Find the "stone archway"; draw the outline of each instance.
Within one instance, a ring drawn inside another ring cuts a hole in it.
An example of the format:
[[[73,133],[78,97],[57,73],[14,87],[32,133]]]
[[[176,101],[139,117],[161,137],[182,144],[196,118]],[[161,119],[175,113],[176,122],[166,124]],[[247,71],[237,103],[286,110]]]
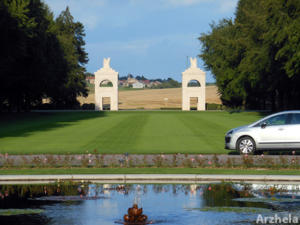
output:
[[[117,111],[118,109],[118,72],[117,72],[110,67],[110,58],[104,58],[103,63],[103,67],[93,74],[95,74],[95,110],[97,111],[104,110],[103,103],[103,99],[106,98],[110,98],[110,110]]]
[[[197,59],[195,58],[190,58],[190,67],[182,73],[182,110],[187,111],[191,110],[190,109],[190,99],[196,97],[197,99],[197,110],[200,111],[204,111],[205,109],[205,100],[206,76],[204,71],[197,67]],[[193,86],[189,85],[191,81],[195,81],[199,83],[199,85],[197,85]]]
[[[205,102],[206,98],[205,94],[206,84],[206,77],[205,72],[198,68],[196,58],[190,58],[190,67],[182,73],[182,110],[186,111],[190,111],[190,104],[191,98],[197,98],[197,111],[205,111]],[[110,67],[110,58],[104,58],[103,63],[103,67],[93,74],[95,74],[95,110],[97,111],[104,110],[103,105],[103,98],[110,98],[110,110],[118,111],[118,73]],[[189,85],[191,81],[197,85]]]

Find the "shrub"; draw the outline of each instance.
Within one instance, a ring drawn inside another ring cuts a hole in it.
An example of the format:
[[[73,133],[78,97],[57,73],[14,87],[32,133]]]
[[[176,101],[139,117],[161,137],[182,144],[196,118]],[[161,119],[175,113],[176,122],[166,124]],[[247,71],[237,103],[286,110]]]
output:
[[[86,110],[94,110],[95,108],[95,104],[94,103],[90,103],[88,104],[86,103],[82,105],[81,108],[81,109]]]

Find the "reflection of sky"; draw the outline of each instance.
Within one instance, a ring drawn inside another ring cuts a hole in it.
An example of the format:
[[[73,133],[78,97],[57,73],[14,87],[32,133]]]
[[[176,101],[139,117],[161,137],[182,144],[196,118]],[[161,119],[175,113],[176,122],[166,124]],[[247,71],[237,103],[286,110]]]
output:
[[[138,191],[141,202],[138,207],[143,207],[144,213],[152,220],[160,221],[159,224],[164,225],[196,225],[200,224],[203,225],[207,224],[211,225],[218,224],[235,224],[231,221],[240,221],[245,220],[245,215],[240,213],[229,213],[203,212],[198,210],[204,204],[201,185],[196,186],[188,185],[141,185],[139,189],[135,184],[130,192],[126,195],[111,189],[108,194],[100,195],[110,197],[106,199],[88,200],[75,203],[62,203],[53,205],[45,206],[46,212],[44,214],[52,219],[51,224],[76,225],[92,225],[96,224],[103,225],[110,225],[115,224],[114,221],[121,220],[129,207],[131,207]],[[255,215],[246,215],[246,218],[256,219]],[[95,189],[89,188],[91,194]]]

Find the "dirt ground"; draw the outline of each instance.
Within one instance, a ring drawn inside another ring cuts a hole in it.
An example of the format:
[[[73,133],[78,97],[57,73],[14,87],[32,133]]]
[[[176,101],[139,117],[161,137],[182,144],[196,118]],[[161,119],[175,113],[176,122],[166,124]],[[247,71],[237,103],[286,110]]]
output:
[[[119,109],[149,109],[172,108],[181,108],[181,98],[182,100],[181,92],[181,88],[172,88],[168,89],[151,89],[141,90],[123,91],[119,91]],[[222,104],[218,94],[216,86],[206,86],[206,103],[213,103]],[[94,94],[90,94],[87,98],[80,97],[78,98],[81,104],[88,103],[94,103]]]

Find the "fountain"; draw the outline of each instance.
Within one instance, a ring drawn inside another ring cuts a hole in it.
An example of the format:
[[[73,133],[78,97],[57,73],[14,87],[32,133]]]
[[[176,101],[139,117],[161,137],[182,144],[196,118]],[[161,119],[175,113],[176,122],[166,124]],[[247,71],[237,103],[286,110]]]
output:
[[[151,222],[153,221],[147,221],[147,216],[143,214],[143,210],[142,208],[138,208],[138,206],[137,204],[133,204],[133,207],[129,208],[128,209],[128,214],[125,214],[123,218],[124,218],[124,224],[129,225],[149,224],[153,223]]]

